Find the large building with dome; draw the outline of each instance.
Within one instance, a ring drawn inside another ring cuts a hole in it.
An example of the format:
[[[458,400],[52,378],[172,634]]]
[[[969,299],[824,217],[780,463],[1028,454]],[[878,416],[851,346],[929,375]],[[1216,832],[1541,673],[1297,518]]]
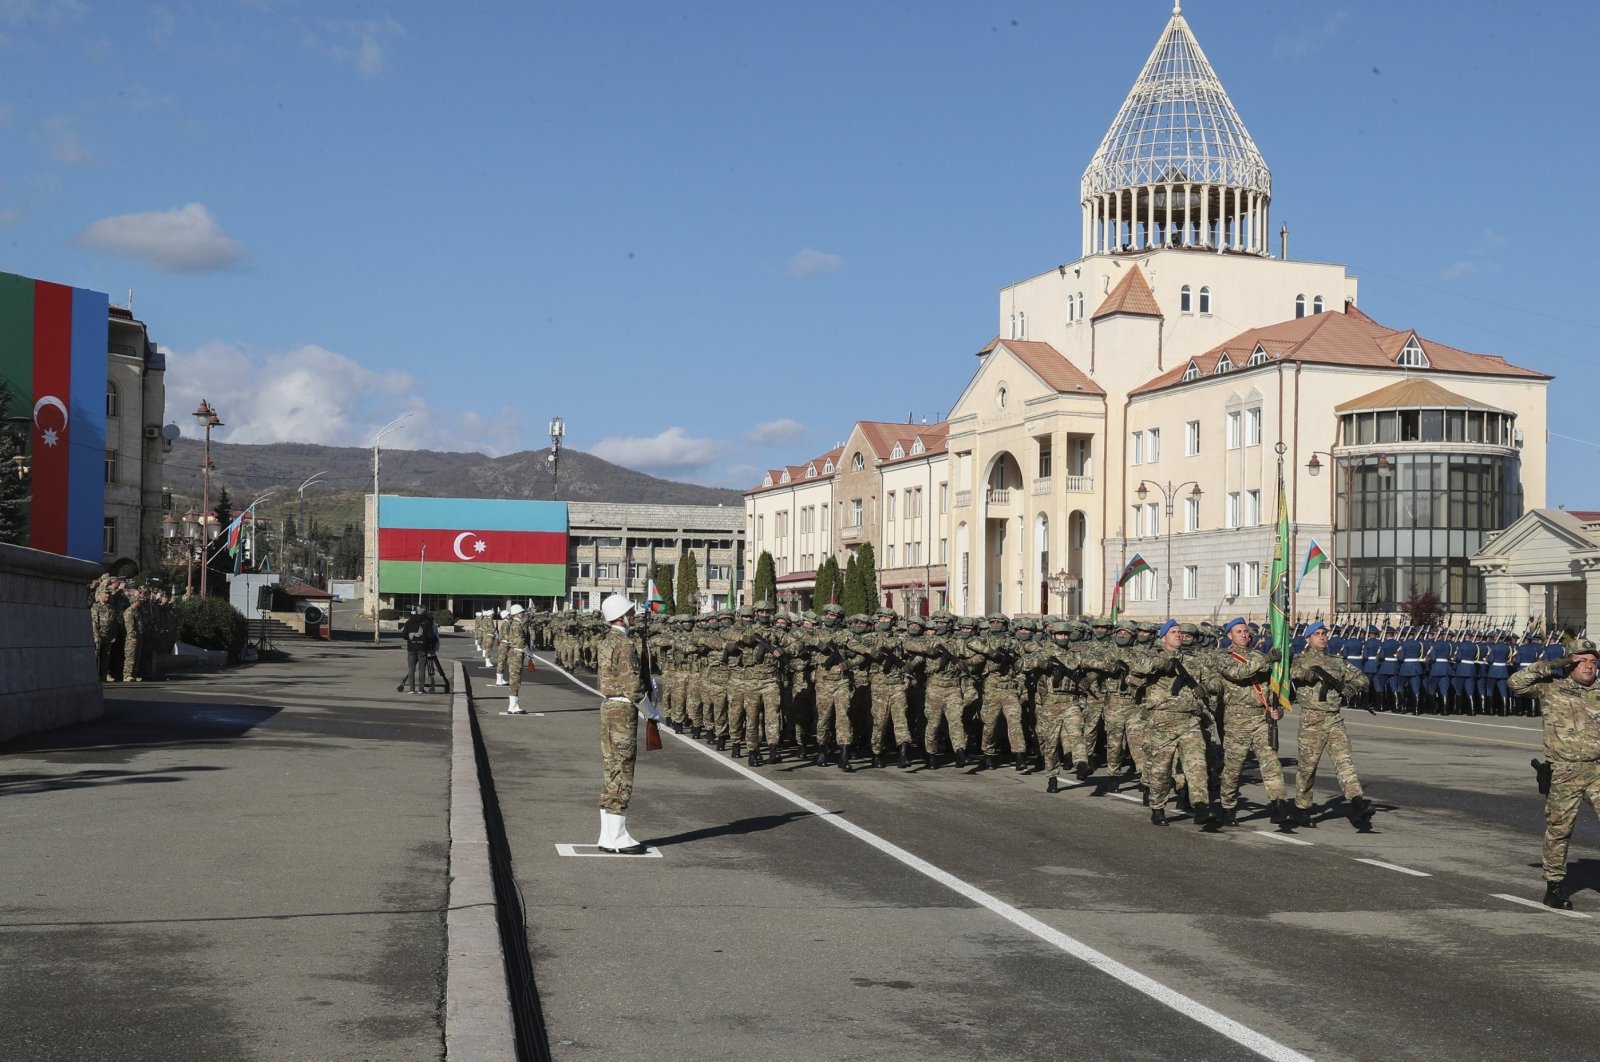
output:
[[[1332,559],[1297,586],[1293,606],[1298,614],[1391,614],[1413,593],[1436,593],[1453,613],[1480,613],[1486,608],[1483,575],[1469,563],[1490,535],[1546,501],[1546,390],[1551,377],[1496,356],[1459,350],[1399,323],[1379,322],[1359,309],[1358,280],[1339,264],[1289,259],[1286,235],[1271,232],[1272,171],[1177,7],[1081,178],[1082,254],[1001,289],[997,335],[976,350],[977,364],[943,425],[949,505],[939,517],[944,586],[938,599],[956,613],[1105,613],[1119,575],[1137,555],[1150,569],[1128,581],[1119,606],[1134,617],[1265,616],[1281,460],[1296,573],[1313,542]],[[859,546],[836,533],[833,551],[842,557]],[[751,527],[752,556],[767,549]]]

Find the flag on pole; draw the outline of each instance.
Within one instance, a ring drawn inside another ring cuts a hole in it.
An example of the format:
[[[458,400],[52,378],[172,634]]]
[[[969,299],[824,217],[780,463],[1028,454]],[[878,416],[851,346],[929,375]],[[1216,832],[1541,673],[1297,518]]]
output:
[[[1309,545],[1307,555],[1295,586],[1295,592],[1298,593],[1302,584],[1307,575],[1320,568],[1330,566],[1332,561],[1316,541],[1312,539]]]
[[[234,573],[238,574],[241,569],[243,559],[241,550],[243,529],[242,523],[249,510],[238,514],[226,529],[226,549],[228,554],[234,561]]]
[[[1283,475],[1283,460],[1280,453],[1277,470],[1277,507],[1276,538],[1270,573],[1269,627],[1273,646],[1281,653],[1280,660],[1271,666],[1270,687],[1273,703],[1283,711],[1289,710],[1292,700],[1290,677],[1291,633],[1289,590],[1289,558],[1290,542],[1288,510]]]
[[[1136,576],[1152,570],[1151,566],[1144,560],[1140,554],[1136,553],[1129,561],[1118,577],[1114,588],[1109,620],[1114,624],[1120,610],[1122,590],[1126,583]]]
[[[650,612],[655,613],[662,611],[664,604],[664,600],[652,576],[648,581],[647,588],[647,607]]]

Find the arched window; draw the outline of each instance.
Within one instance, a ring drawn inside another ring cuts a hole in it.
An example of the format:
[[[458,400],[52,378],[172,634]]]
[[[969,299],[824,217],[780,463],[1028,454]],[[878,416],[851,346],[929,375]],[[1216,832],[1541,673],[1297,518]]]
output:
[[[1206,315],[1211,313],[1211,289],[1207,286],[1201,288],[1199,294],[1199,313]]]
[[[1073,295],[1069,293],[1067,300],[1068,322],[1070,323],[1074,322],[1076,318],[1075,311],[1075,300]]]
[[[1297,296],[1295,304],[1295,319],[1303,318],[1306,314],[1306,297],[1302,294]]]
[[[1025,312],[1019,311],[1017,315],[1017,334],[1016,338],[1023,340],[1027,340],[1027,329]]]
[[[1077,315],[1080,320],[1084,318],[1085,312],[1084,294],[1080,291],[1077,295]]]
[[[107,384],[106,407],[106,417],[113,418],[120,416],[120,399],[118,387],[113,381],[108,380]]]
[[[1192,312],[1192,291],[1190,285],[1183,285],[1180,290],[1180,312],[1186,314]]]
[[[863,471],[865,466],[864,459],[864,455],[858,451],[853,454],[851,460],[851,471]]]
[[[1324,301],[1323,297],[1319,295],[1314,298],[1312,312],[1314,315],[1324,313]]]
[[[1003,409],[1007,406],[1008,393],[1006,385],[1002,384],[996,389],[996,404],[998,408]]]

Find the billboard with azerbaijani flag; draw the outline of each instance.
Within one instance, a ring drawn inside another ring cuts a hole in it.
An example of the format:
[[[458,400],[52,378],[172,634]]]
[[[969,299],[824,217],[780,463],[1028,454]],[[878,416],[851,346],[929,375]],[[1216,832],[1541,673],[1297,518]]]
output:
[[[380,594],[427,594],[511,597],[563,597],[566,591],[568,523],[565,502],[381,496],[379,512],[378,574]]]
[[[104,560],[104,510],[109,319],[109,299],[106,294],[0,272],[0,375],[10,387],[14,404],[3,413],[6,420],[29,424],[30,490],[27,546],[96,562]]]

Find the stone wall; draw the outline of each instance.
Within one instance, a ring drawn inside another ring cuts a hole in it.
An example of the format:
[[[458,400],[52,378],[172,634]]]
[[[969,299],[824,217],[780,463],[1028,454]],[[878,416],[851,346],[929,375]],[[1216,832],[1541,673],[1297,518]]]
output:
[[[0,544],[0,743],[22,735],[101,717],[104,708],[92,639],[88,602],[88,584],[101,570],[97,564],[22,547]]]

